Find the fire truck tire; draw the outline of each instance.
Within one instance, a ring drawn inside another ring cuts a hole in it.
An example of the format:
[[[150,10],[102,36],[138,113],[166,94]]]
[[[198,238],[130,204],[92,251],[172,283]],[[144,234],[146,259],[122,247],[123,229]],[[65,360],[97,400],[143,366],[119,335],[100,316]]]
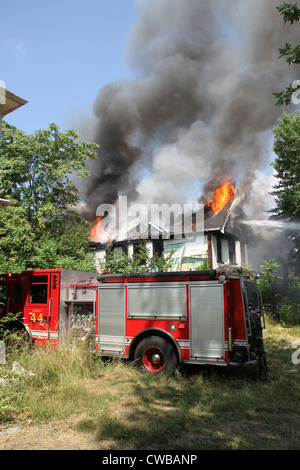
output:
[[[170,342],[163,338],[158,336],[151,336],[145,338],[137,345],[134,356],[134,360],[136,365],[141,368],[152,374],[163,373],[171,374],[174,371],[178,364],[177,354]]]

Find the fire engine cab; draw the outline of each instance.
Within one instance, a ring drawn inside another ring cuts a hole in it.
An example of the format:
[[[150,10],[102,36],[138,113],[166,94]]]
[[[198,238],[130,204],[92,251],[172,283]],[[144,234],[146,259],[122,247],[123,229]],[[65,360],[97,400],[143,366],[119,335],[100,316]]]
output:
[[[117,356],[131,360],[151,373],[170,372],[182,363],[226,366],[242,364],[265,363],[265,354],[261,330],[265,327],[261,297],[255,281],[241,276],[232,276],[214,271],[175,272],[136,274],[99,274],[59,269],[25,271],[19,274],[8,274],[0,276],[0,289],[2,300],[1,317],[10,312],[20,315],[19,327],[25,328],[35,346],[56,347],[75,338],[89,340],[95,352],[107,357]]]

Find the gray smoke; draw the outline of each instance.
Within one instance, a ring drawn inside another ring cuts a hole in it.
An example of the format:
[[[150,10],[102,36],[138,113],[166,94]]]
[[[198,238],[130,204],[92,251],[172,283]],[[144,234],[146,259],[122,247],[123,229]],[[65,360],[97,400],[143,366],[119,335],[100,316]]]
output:
[[[119,194],[127,195],[134,202],[186,203],[213,188],[227,176],[242,189],[244,180],[249,188],[259,172],[266,168],[269,163],[273,127],[282,113],[282,109],[275,107],[272,93],[284,89],[292,80],[300,78],[299,69],[289,68],[283,59],[278,60],[278,49],[288,42],[297,43],[297,26],[285,25],[275,7],[281,2],[273,0],[137,0],[138,19],[129,36],[126,58],[138,78],[110,84],[101,89],[94,105],[96,121],[94,140],[100,145],[99,158],[90,164],[91,176],[85,184],[82,195],[90,217],[94,218],[99,204],[116,202]]]

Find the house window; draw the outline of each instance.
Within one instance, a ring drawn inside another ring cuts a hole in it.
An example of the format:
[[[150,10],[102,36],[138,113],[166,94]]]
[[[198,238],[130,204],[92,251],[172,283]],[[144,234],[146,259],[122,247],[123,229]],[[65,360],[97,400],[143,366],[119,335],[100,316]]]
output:
[[[247,245],[244,243],[242,243],[241,246],[241,250],[242,264],[244,265],[248,264],[247,255]]]
[[[156,254],[161,257],[163,254],[163,241],[159,240],[161,241],[153,241],[153,252],[154,256]]]
[[[236,258],[235,245],[235,241],[233,239],[229,239],[228,244],[229,242],[229,256],[230,264],[236,264]]]
[[[125,255],[127,256],[128,254],[128,248],[127,244],[122,244],[121,248],[121,252]]]
[[[224,263],[222,259],[222,240],[220,236],[217,236],[217,262],[220,263]]]

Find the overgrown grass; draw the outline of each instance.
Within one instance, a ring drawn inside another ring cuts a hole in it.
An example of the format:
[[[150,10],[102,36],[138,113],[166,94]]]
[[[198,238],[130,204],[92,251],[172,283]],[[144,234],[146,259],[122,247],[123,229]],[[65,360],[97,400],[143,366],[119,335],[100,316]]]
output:
[[[236,368],[232,369],[187,368],[171,377],[163,376],[153,377],[137,371],[131,364],[115,361],[104,362],[78,347],[58,351],[38,349],[24,352],[16,357],[9,353],[8,364],[0,367],[0,376],[6,373],[10,381],[7,386],[1,389],[0,412],[0,423],[9,420],[15,422],[28,416],[33,424],[54,423],[58,425],[74,416],[73,425],[78,432],[90,433],[92,439],[106,443],[106,449],[183,450],[224,449],[299,449],[300,427],[300,365],[292,362],[293,342],[300,339],[300,327],[284,328],[268,318],[265,333],[265,343],[268,353],[269,377],[267,381],[257,380],[257,371]],[[29,378],[9,377],[12,360],[17,360],[24,368],[33,372],[36,376]]]

